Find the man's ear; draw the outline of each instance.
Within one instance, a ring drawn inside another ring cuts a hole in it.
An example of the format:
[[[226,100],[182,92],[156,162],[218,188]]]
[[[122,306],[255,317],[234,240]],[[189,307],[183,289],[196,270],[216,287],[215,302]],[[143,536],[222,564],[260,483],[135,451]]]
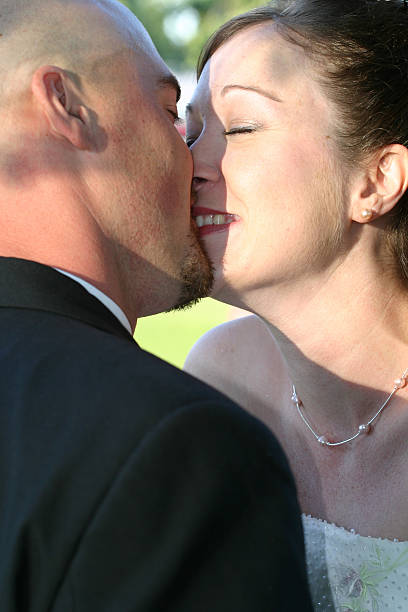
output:
[[[408,188],[408,149],[401,144],[392,144],[378,151],[371,161],[364,176],[358,180],[352,199],[352,220],[361,223],[370,221],[386,214],[394,207]]]
[[[52,133],[55,137],[63,138],[80,150],[92,150],[92,126],[88,109],[79,103],[73,82],[66,71],[57,67],[48,65],[39,67],[33,75],[31,85],[33,95],[46,117]]]

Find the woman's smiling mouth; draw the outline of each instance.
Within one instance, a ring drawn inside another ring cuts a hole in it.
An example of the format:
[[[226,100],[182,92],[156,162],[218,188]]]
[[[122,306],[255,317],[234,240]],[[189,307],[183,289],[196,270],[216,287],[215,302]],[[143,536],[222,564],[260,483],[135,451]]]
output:
[[[227,213],[222,213],[218,211],[196,207],[193,211],[193,217],[201,233],[206,233],[216,231],[221,231],[227,229],[232,223],[241,220],[238,215]]]

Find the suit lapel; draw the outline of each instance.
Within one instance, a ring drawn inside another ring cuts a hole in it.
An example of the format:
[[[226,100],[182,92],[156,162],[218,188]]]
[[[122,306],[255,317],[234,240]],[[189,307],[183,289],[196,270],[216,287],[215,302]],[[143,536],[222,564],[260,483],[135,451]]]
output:
[[[75,319],[129,340],[133,342],[133,338],[116,318],[98,299],[91,295],[77,282],[61,274],[52,268],[32,261],[20,259],[0,257],[0,308],[9,307],[44,311]]]

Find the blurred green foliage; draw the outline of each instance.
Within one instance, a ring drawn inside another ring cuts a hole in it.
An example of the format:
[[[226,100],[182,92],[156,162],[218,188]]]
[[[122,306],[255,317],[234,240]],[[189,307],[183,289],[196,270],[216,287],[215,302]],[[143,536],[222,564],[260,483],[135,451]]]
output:
[[[160,314],[142,318],[138,320],[134,336],[136,340],[141,347],[176,366],[182,368],[186,357],[193,344],[206,332],[215,326],[225,321],[230,317],[231,307],[208,298],[200,301],[196,306],[186,310]]]
[[[121,0],[142,22],[150,34],[160,54],[173,69],[180,71],[195,68],[196,62],[203,45],[209,37],[220,25],[233,16],[255,7],[263,4],[262,0]],[[199,17],[199,24],[196,34],[190,41],[183,44],[176,44],[165,32],[163,27],[166,17],[186,9],[187,8],[193,9]]]

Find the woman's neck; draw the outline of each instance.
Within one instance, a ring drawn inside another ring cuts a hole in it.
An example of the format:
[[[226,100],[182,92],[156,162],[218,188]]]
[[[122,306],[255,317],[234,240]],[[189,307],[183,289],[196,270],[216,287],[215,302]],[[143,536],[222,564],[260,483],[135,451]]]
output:
[[[257,308],[250,304],[251,310],[261,317],[273,334],[287,365],[288,377],[295,386],[309,417],[318,428],[325,430],[330,426],[337,438],[345,437],[362,423],[367,422],[392,390],[394,382],[408,366],[408,294],[397,282],[386,276],[375,282],[366,277],[364,282],[356,282],[355,273],[345,277],[335,273],[314,283],[305,281],[302,287],[284,290],[279,296],[270,295],[268,300],[264,299],[258,301],[265,307]],[[392,402],[393,406],[400,405],[402,398],[408,399],[407,386]],[[273,307],[278,302],[279,309]]]

